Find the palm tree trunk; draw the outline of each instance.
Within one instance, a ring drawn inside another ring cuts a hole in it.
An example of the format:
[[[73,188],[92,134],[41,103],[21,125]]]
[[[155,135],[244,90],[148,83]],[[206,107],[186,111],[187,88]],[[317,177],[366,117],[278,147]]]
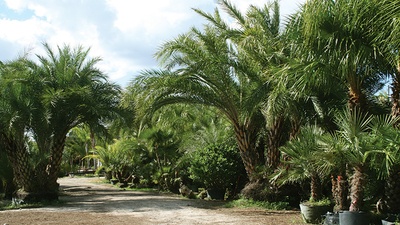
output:
[[[351,202],[349,211],[360,211],[361,208],[363,203],[363,196],[364,192],[363,188],[365,184],[365,180],[364,167],[361,165],[354,167],[354,173],[352,177],[351,184],[350,194]]]
[[[59,184],[57,183],[58,175],[60,168],[64,147],[65,145],[66,135],[62,135],[58,138],[55,138],[54,144],[53,145],[51,149],[51,156],[48,171],[48,178],[47,183],[48,187],[47,190],[51,196],[49,197],[56,199],[58,198],[58,194]]]
[[[317,201],[321,200],[322,196],[322,189],[320,177],[319,178],[318,174],[313,174],[311,177],[311,195],[310,199],[313,201]]]
[[[32,173],[32,169],[30,168],[29,157],[24,144],[20,144],[11,137],[10,137],[4,133],[0,134],[0,139],[4,144],[6,152],[11,164],[14,176],[14,179],[18,188],[22,188],[27,191],[33,189],[31,183],[32,177],[33,179]]]
[[[332,194],[335,202],[335,206],[334,209],[336,212],[348,209],[348,203],[347,199],[348,193],[348,184],[347,177],[345,172],[341,172],[343,173],[339,173],[339,175],[333,175],[331,176],[332,188]]]
[[[247,130],[240,126],[235,126],[235,131],[236,141],[237,141],[240,153],[246,172],[250,181],[251,181],[257,178],[253,175],[255,175],[256,169],[259,164],[259,155],[257,149],[255,145],[255,135],[251,132]]]
[[[268,131],[268,142],[267,150],[266,165],[268,168],[275,169],[279,166],[280,162],[280,153],[279,148],[282,144],[282,138],[284,123],[284,117],[280,117],[275,120],[273,125],[272,126]]]
[[[400,60],[398,64],[397,70],[393,79],[391,86],[392,93],[391,94],[392,107],[391,111],[391,115],[394,117],[400,116]]]
[[[367,110],[367,104],[366,97],[362,91],[355,87],[350,87],[349,90],[349,96],[348,103],[350,110],[359,109],[363,110],[363,111]]]
[[[385,188],[385,192],[384,201],[386,204],[387,211],[388,213],[399,214],[400,212],[400,165],[395,165],[391,170],[389,176],[386,181]]]

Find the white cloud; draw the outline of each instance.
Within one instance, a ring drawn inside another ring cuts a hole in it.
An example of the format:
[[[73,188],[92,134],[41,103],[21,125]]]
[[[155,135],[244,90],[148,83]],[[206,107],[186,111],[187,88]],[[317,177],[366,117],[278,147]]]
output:
[[[194,12],[191,8],[198,8],[206,12],[213,13],[215,7],[217,7],[216,0],[205,0],[197,1],[189,0],[151,0],[141,1],[119,0],[61,0],[57,1],[51,0],[0,0],[4,2],[9,11],[5,15],[3,8],[0,20],[0,49],[0,60],[10,60],[14,58],[25,49],[32,48],[36,51],[40,51],[42,42],[46,41],[53,46],[67,44],[72,46],[81,45],[85,47],[91,47],[91,57],[100,56],[103,60],[99,65],[112,79],[123,85],[140,71],[158,66],[153,56],[159,46],[164,42],[186,31],[193,26],[200,27],[206,21]],[[250,4],[261,6],[265,4],[265,0],[230,0],[233,4],[245,11]],[[296,8],[299,2],[305,2],[305,0],[280,0],[285,6],[280,8],[284,14]]]

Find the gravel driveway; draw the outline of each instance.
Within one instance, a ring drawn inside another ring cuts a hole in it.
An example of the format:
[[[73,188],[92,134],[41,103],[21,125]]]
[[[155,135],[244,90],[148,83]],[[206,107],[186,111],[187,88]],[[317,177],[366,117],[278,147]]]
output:
[[[0,211],[0,224],[17,225],[25,224],[29,225],[36,224],[66,224],[70,225],[81,224],[119,224],[123,225],[130,224],[181,224],[185,225],[202,224],[230,224],[234,225],[257,224],[275,225],[292,224],[303,224],[299,211],[271,211],[256,209],[250,209],[226,208],[222,207],[224,202],[218,201],[194,200],[185,198],[171,194],[162,194],[155,192],[148,192],[126,191],[118,189],[110,185],[102,183],[98,178],[71,178],[67,177],[59,179],[61,190],[60,200],[64,202],[61,206],[52,206],[41,208]]]

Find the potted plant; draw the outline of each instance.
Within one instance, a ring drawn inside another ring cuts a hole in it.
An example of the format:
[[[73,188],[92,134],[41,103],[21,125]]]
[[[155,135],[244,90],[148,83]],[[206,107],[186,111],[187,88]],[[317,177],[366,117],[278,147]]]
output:
[[[191,154],[191,159],[189,169],[190,178],[195,182],[203,184],[207,190],[208,196],[214,199],[224,199],[226,189],[232,189],[238,178],[244,171],[243,163],[241,163],[237,148],[234,144],[221,143],[213,144],[197,150]]]
[[[310,180],[310,187],[311,191],[309,200],[301,203],[300,204],[301,214],[306,223],[319,223],[322,219],[322,215],[324,215],[328,212],[333,210],[333,207],[329,199],[323,198],[322,191],[321,174],[319,170],[318,163],[320,159],[317,153],[321,152],[321,148],[319,144],[319,138],[325,133],[322,129],[316,126],[306,126],[301,128],[299,134],[293,139],[280,148],[283,154],[283,157],[287,159],[277,171],[271,181],[276,181],[281,184],[284,184],[290,182],[301,182],[306,180]]]
[[[364,187],[366,183],[366,179],[367,171],[371,169],[376,169],[381,176],[388,173],[393,162],[393,153],[392,149],[398,149],[397,141],[386,133],[395,128],[393,126],[396,119],[389,117],[368,116],[354,109],[338,114],[336,119],[336,123],[339,129],[333,135],[337,136],[335,138],[343,144],[339,146],[344,149],[338,149],[341,153],[342,160],[344,160],[352,175],[350,185],[350,204],[349,211],[343,211],[339,213],[340,225],[360,225],[369,224],[368,213],[362,212],[364,201]]]

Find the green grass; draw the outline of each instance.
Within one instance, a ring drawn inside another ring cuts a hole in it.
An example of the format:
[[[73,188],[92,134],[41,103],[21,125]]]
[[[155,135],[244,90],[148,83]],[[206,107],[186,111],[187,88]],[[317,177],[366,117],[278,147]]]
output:
[[[253,207],[271,210],[282,210],[289,209],[289,203],[285,202],[273,202],[255,201],[250,199],[246,199],[240,198],[242,199],[235,200],[230,202],[226,204],[226,207],[232,207],[245,208],[249,208]]]
[[[0,211],[5,210],[21,209],[26,208],[38,208],[48,206],[55,206],[64,204],[64,202],[59,200],[55,201],[45,201],[34,203],[25,203],[19,204],[14,202],[10,200],[1,200],[0,203]]]

